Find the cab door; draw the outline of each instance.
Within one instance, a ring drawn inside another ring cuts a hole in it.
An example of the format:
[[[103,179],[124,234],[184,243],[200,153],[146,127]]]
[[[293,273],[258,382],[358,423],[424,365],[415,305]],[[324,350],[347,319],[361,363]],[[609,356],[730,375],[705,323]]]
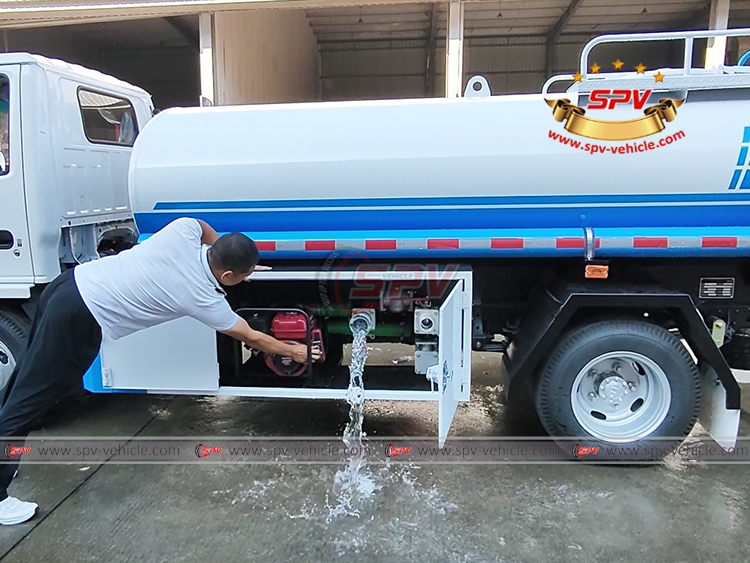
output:
[[[23,298],[29,296],[29,289],[33,283],[33,273],[30,249],[24,184],[21,130],[20,77],[20,65],[0,65],[0,154],[0,233],[0,298]]]

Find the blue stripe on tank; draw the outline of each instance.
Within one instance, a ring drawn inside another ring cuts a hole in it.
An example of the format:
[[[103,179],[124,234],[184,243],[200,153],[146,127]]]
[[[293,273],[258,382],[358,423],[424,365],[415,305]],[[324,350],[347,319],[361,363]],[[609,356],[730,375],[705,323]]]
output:
[[[750,209],[738,200],[736,205],[673,205],[577,207],[542,207],[479,209],[370,209],[301,211],[289,210],[161,212],[136,213],[135,218],[141,233],[154,233],[175,219],[188,215],[205,220],[218,231],[228,232],[237,231],[292,232],[325,230],[331,232],[358,230],[388,231],[392,230],[459,229],[504,229],[577,228],[588,226],[596,228],[636,227],[713,227],[750,225]]]
[[[444,197],[363,198],[323,199],[216,201],[158,202],[154,206],[154,211],[179,210],[254,210],[296,208],[308,208],[312,209],[345,207],[353,208],[413,207],[458,206],[505,206],[580,205],[631,204],[685,203],[698,203],[750,201],[750,194],[730,194],[722,193],[640,194],[557,195]]]

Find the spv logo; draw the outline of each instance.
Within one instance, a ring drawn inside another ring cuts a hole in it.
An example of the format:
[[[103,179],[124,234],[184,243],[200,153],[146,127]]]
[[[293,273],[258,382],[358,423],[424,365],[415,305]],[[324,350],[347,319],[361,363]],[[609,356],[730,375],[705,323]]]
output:
[[[639,89],[613,88],[594,88],[587,95],[585,87],[577,90],[581,105],[572,104],[570,99],[563,98],[543,100],[552,110],[553,120],[563,124],[565,130],[577,136],[603,141],[627,141],[639,139],[653,135],[665,130],[665,123],[673,122],[676,118],[678,109],[686,100],[662,98],[648,107],[648,102],[654,92],[654,86]],[[597,119],[587,116],[585,112],[593,110],[612,110],[628,108],[641,113],[641,117],[625,120]],[[658,71],[653,77],[656,82],[664,83],[665,75]],[[584,76],[578,72],[573,75],[574,81],[583,83]],[[636,69],[638,74],[645,74],[646,67],[639,63]],[[621,70],[624,63],[618,59],[614,64],[615,70]],[[598,74],[600,67],[594,63],[591,74]],[[617,81],[609,79],[610,84]],[[588,151],[593,153],[606,151]],[[588,99],[583,105],[586,95]]]
[[[597,89],[592,91],[589,97],[589,102],[586,109],[593,110],[613,110],[619,105],[627,106],[632,105],[633,110],[642,110],[651,95],[652,90],[641,91],[636,89],[629,90],[623,89]]]
[[[573,452],[575,457],[582,458],[591,455],[596,455],[599,451],[599,447],[593,446],[585,446],[581,444],[577,444],[574,448]]]
[[[207,446],[203,444],[199,444],[195,450],[196,456],[200,458],[204,458],[209,456],[213,454],[220,454],[223,448],[219,447],[213,447]]]

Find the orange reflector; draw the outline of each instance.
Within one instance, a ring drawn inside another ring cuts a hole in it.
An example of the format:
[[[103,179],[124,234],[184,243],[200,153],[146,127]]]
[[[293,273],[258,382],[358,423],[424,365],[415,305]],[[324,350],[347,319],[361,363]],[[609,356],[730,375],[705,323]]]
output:
[[[592,279],[608,279],[608,265],[585,265],[585,278]]]

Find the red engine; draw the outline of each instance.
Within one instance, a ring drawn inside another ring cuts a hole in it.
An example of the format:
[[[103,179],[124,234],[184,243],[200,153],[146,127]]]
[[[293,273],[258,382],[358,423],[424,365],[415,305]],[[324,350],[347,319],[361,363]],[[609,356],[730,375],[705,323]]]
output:
[[[276,339],[289,343],[297,343],[306,344],[308,328],[307,317],[301,312],[283,312],[275,315],[272,320],[270,329],[271,333]],[[285,377],[298,377],[304,374],[307,368],[307,364],[296,363],[290,356],[264,354],[266,365],[277,375]],[[311,332],[312,340],[312,346],[317,346],[323,354],[322,331],[317,328],[312,328]]]

